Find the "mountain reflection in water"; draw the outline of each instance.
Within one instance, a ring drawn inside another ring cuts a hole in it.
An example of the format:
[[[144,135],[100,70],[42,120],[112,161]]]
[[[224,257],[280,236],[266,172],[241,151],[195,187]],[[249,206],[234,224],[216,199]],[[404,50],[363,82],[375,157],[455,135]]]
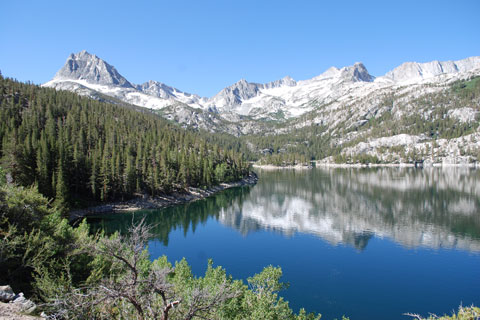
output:
[[[256,186],[231,189],[204,200],[180,206],[159,210],[147,210],[134,213],[133,221],[145,217],[148,224],[152,225],[155,237],[168,246],[168,235],[172,230],[181,228],[186,234],[190,226],[194,232],[198,225],[213,217],[225,225],[233,228],[246,235],[257,230],[270,230],[290,236],[298,232],[315,235],[334,245],[347,244],[364,251],[372,237],[388,238],[406,247],[451,248],[476,252],[480,252],[480,171],[466,168],[427,168],[420,170],[411,168],[335,169],[317,168],[309,171],[298,171],[284,170],[259,172],[260,180]],[[102,216],[99,221],[94,217],[88,219],[96,227],[102,227],[108,232],[125,229],[132,223],[132,216],[128,214]]]

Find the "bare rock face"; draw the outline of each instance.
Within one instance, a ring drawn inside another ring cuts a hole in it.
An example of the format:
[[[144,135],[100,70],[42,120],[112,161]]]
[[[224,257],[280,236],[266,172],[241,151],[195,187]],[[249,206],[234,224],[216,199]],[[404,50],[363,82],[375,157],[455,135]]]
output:
[[[357,82],[371,82],[376,78],[369,74],[367,68],[360,62],[353,64],[355,65],[344,67],[340,69],[335,67],[331,67],[320,75],[314,78],[316,80],[328,80],[328,79],[340,81]]]
[[[358,62],[353,65],[354,66],[346,67],[345,67],[340,70],[341,76],[341,78],[355,82],[360,82],[358,81],[367,82],[371,82],[376,78],[369,74],[367,69],[366,68],[363,64],[363,63]]]
[[[401,82],[408,81],[431,78],[443,74],[449,74],[468,71],[480,67],[480,57],[471,57],[466,59],[454,61],[446,61],[442,62],[438,61],[434,61],[425,63],[409,62],[404,63],[398,67],[386,73],[384,77],[395,82]]]
[[[211,106],[218,108],[226,108],[242,104],[242,102],[258,95],[260,91],[259,89],[259,85],[255,83],[248,83],[245,79],[241,79],[241,80],[230,86],[222,90],[216,95],[211,99]]]
[[[122,76],[118,72],[115,68],[95,55],[93,55],[84,50],[76,54],[71,54],[68,58],[65,64],[57,73],[54,78],[56,80],[60,79],[81,80],[85,80],[90,83],[119,86],[126,88],[133,88],[132,84]]]
[[[174,98],[176,97],[174,93],[177,92],[181,92],[163,83],[151,80],[135,87],[138,89],[138,90],[150,95],[165,99]]]
[[[280,87],[284,86],[293,87],[297,85],[297,83],[294,79],[289,76],[284,77],[284,78],[267,83],[262,86],[262,88],[267,89],[277,88]]]

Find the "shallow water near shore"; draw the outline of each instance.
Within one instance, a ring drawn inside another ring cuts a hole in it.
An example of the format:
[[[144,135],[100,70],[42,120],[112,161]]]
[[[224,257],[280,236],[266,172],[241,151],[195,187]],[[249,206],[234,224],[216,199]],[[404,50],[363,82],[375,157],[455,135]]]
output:
[[[422,170],[411,168],[318,168],[310,170],[259,171],[259,184],[226,190],[208,198],[191,203],[159,210],[144,210],[128,213],[88,217],[93,228],[105,228],[107,232],[126,230],[133,220],[139,221],[143,216],[153,227],[154,238],[148,243],[152,259],[166,254],[171,262],[186,258],[196,275],[201,275],[205,271],[208,259],[212,258],[215,265],[221,265],[235,278],[245,279],[268,265],[281,266],[284,273],[283,280],[290,283],[290,288],[280,293],[297,312],[300,307],[322,313],[322,319],[340,318],[344,314],[353,319],[410,319],[404,313],[410,312],[424,315],[450,313],[461,305],[480,304],[480,171],[469,168],[426,168]]]

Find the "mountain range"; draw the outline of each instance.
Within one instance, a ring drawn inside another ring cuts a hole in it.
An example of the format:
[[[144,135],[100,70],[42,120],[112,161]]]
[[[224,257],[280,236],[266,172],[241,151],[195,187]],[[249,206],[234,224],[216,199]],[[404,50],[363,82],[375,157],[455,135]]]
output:
[[[454,61],[434,61],[425,63],[407,62],[379,77],[373,77],[362,63],[340,68],[332,67],[321,74],[311,79],[297,81],[288,76],[265,84],[249,82],[243,79],[222,90],[212,97],[203,97],[177,89],[160,82],[151,80],[141,84],[133,84],[120,74],[114,67],[98,57],[85,51],[68,56],[66,63],[45,86],[71,91],[97,99],[110,99],[151,109],[166,118],[187,126],[215,132],[225,132],[237,136],[256,134],[269,135],[287,134],[293,130],[311,126],[321,126],[329,137],[329,143],[350,148],[351,153],[357,152],[358,142],[368,143],[372,140],[358,139],[364,130],[370,131],[365,125],[373,120],[381,120],[387,116],[399,120],[415,114],[427,122],[435,121],[434,117],[447,117],[461,123],[473,123],[478,125],[479,111],[478,98],[473,98],[468,105],[456,105],[451,97],[450,101],[428,105],[428,101],[451,92],[451,86],[458,81],[467,81],[480,75],[480,56]],[[414,144],[430,139],[418,134],[414,136],[395,138],[387,146]],[[396,132],[389,132],[375,136],[375,138],[393,137]],[[448,109],[444,115],[438,115],[435,111],[441,106]],[[369,153],[375,145],[360,151]]]

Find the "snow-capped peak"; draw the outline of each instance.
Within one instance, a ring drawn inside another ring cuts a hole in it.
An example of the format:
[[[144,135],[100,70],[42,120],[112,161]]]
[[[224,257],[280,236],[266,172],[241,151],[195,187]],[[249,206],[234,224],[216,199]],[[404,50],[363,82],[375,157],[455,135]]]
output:
[[[429,83],[441,83],[470,77],[480,73],[480,57],[473,57],[456,61],[419,63],[413,62],[405,63],[381,77],[376,78],[369,74],[365,66],[360,62],[343,68],[332,67],[318,76],[308,80],[296,81],[288,76],[265,84],[249,82],[243,79],[223,89],[211,98],[203,98],[197,95],[186,93],[160,82],[149,81],[139,85],[134,85],[121,76],[115,68],[100,58],[84,50],[78,53],[70,55],[62,69],[58,71],[54,79],[44,85],[73,92],[104,100],[104,95],[132,104],[148,108],[170,110],[171,119],[175,119],[181,110],[201,109],[202,119],[221,118],[241,128],[244,115],[252,119],[267,119],[278,120],[298,117],[321,106],[327,105],[331,108],[341,108],[372,95],[394,91],[398,87],[404,87],[407,82],[410,89]],[[317,119],[320,124],[328,120]]]
[[[169,86],[163,83],[151,80],[149,81],[144,83],[136,86],[137,89],[147,94],[161,98],[167,99],[169,98],[173,98],[175,97],[175,93],[181,93],[183,92],[179,90]]]
[[[386,73],[383,78],[396,82],[416,81],[431,78],[443,74],[449,74],[468,71],[480,68],[480,57],[478,56],[455,61],[446,61],[442,62],[438,61],[433,61],[425,63],[409,62],[404,63],[398,67]]]
[[[250,83],[245,80],[246,79],[242,79],[230,86],[223,89],[216,95],[211,99],[211,107],[222,108],[220,107],[239,105],[244,101],[256,96],[260,92],[258,84],[254,83]]]
[[[326,80],[330,79],[337,80],[343,80],[355,82],[361,81],[366,82],[371,82],[376,78],[369,74],[365,66],[360,62],[356,62],[353,66],[349,66],[339,69],[333,66],[326,70],[325,72],[314,78],[311,80]]]
[[[262,88],[267,89],[276,88],[284,86],[292,87],[297,85],[297,83],[294,79],[289,76],[285,76],[284,78],[267,83],[262,86]]]
[[[356,62],[353,66],[345,67],[340,70],[341,76],[343,79],[348,80],[355,82],[361,81],[366,82],[372,82],[374,79],[374,77],[368,73],[368,71],[364,65],[360,62]]]

